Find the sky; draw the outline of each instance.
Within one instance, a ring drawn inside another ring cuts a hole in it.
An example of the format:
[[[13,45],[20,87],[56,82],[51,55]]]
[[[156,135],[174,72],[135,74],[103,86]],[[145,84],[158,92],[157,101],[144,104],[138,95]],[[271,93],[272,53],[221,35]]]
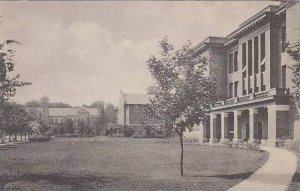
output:
[[[6,2],[0,1],[0,40],[11,39],[19,41],[20,45],[14,46],[16,53],[15,59],[17,63],[15,72],[21,74],[22,81],[30,81],[32,85],[18,89],[14,100],[20,103],[24,103],[31,100],[38,100],[45,95],[53,102],[65,102],[74,106],[91,103],[100,100],[117,104],[121,91],[125,93],[145,93],[148,86],[153,84],[153,79],[148,71],[146,61],[150,55],[155,55],[159,49],[158,42],[166,35],[175,46],[179,47],[189,40],[196,45],[208,36],[225,36],[237,28],[239,24],[270,4],[278,4],[277,2],[259,1],[180,1],[167,1],[161,2],[155,1],[76,1],[72,2],[62,1],[35,2],[21,1]]]

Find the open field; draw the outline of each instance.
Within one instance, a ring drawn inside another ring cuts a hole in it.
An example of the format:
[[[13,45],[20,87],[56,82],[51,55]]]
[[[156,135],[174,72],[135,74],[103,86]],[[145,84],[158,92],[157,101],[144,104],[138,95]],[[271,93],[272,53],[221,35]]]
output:
[[[181,178],[179,174],[179,144],[172,141],[167,141],[164,139],[134,139],[101,137],[97,140],[93,138],[83,140],[74,138],[66,139],[58,139],[44,143],[29,143],[21,145],[17,148],[0,152],[0,190],[15,190],[20,187],[24,190],[108,190],[115,190],[119,191],[130,190],[134,191],[167,190],[195,190],[222,191],[228,189],[253,173],[267,160],[267,153],[247,150],[218,147],[210,147],[193,144],[185,144],[185,160],[184,165],[185,173],[185,177]]]

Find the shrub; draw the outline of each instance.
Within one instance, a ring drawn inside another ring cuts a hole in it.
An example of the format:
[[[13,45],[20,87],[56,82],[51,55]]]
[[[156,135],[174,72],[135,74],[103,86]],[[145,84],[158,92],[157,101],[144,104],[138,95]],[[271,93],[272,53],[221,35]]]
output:
[[[124,130],[124,136],[127,137],[131,137],[134,133],[134,132],[133,128],[127,127],[125,127]]]
[[[33,137],[29,137],[28,140],[32,142],[46,142],[51,140],[51,137],[49,136],[31,136]]]

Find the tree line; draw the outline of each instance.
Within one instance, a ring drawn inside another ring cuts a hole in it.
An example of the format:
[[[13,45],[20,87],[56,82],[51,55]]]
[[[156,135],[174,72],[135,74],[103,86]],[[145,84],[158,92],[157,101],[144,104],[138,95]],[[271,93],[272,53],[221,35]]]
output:
[[[17,134],[26,135],[31,132],[29,125],[30,118],[28,114],[24,108],[20,105],[12,102],[10,100],[16,93],[17,88],[31,84],[28,82],[20,81],[20,74],[14,75],[12,73],[14,70],[16,62],[13,58],[16,52],[12,49],[12,45],[20,44],[19,42],[12,40],[7,40],[0,44],[0,136],[1,142],[4,142],[5,136],[8,135],[10,140],[11,135],[17,136]]]

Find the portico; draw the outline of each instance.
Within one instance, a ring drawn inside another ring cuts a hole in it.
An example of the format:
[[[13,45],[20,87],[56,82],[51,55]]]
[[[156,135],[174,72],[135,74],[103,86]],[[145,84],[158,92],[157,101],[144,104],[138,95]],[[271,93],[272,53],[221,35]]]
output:
[[[210,130],[209,137],[207,137],[208,133],[203,133],[203,140],[209,140],[209,144],[221,143],[225,143],[231,141],[237,143],[241,142],[256,143],[260,143],[264,145],[275,146],[276,142],[276,139],[280,139],[289,137],[290,133],[288,121],[289,115],[289,105],[276,105],[276,103],[271,103],[264,106],[254,106],[246,108],[242,107],[234,108],[229,108],[211,112],[209,116],[209,132]],[[207,126],[204,126],[204,130],[208,128]]]

